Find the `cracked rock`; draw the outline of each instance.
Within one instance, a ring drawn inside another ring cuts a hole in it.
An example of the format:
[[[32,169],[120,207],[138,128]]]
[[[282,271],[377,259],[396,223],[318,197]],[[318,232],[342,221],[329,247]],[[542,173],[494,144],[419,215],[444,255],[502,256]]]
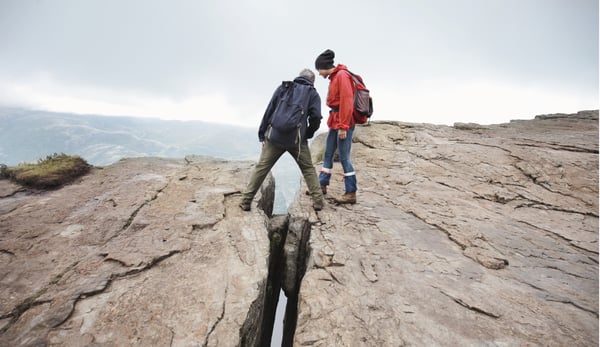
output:
[[[327,204],[321,212],[313,212],[311,198],[299,193],[287,216],[271,218],[274,183],[268,179],[249,212],[242,212],[237,203],[254,163],[225,161],[203,157],[188,157],[181,160],[149,158],[129,159],[93,172],[71,185],[49,192],[30,192],[0,179],[0,346],[133,346],[258,346],[270,340],[266,306],[273,308],[280,284],[288,297],[283,339],[285,345],[312,346],[397,346],[534,345],[585,346],[598,344],[598,111],[586,111],[571,115],[544,115],[532,120],[482,126],[458,124],[454,127],[379,121],[357,127],[352,150],[359,186],[357,205]],[[342,195],[341,167],[336,163],[328,196]],[[314,141],[312,153],[320,155],[323,138]],[[272,228],[288,228],[275,237]],[[275,277],[269,275],[269,268],[278,269]]]
[[[4,180],[0,181],[0,190],[4,197],[0,199],[0,346],[77,346],[81,345],[138,346],[233,346],[257,337],[241,335],[242,325],[251,334],[260,334],[262,308],[254,303],[263,303],[268,270],[269,242],[266,226],[267,217],[259,207],[245,213],[238,208],[239,192],[244,188],[253,163],[245,162],[229,162],[207,158],[189,158],[185,160],[142,158],[124,160],[102,169],[96,169],[77,183],[52,191],[37,193],[22,192]],[[263,187],[269,188],[272,200],[273,181],[269,179]]]
[[[506,124],[485,126],[458,124],[454,127],[372,121],[370,126],[357,126],[352,152],[359,187],[356,204],[347,206],[328,204],[316,216],[308,215],[310,199],[300,194],[291,209],[291,219],[304,217],[311,225],[303,276],[298,297],[298,313],[294,344],[300,346],[447,346],[528,345],[597,346],[598,327],[598,111],[587,111],[572,115],[554,115]],[[332,180],[327,195],[336,196],[343,193],[343,181]],[[322,138],[313,142],[313,154],[322,151]],[[344,258],[343,266],[331,267],[336,257]],[[333,178],[341,174],[340,164],[335,163]]]

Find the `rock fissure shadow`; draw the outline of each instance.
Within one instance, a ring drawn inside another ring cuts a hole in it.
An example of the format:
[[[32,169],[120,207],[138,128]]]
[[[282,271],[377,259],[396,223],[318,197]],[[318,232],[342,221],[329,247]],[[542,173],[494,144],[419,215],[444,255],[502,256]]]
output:
[[[276,315],[286,264],[284,258],[284,246],[288,234],[289,222],[289,214],[273,214],[275,199],[275,186],[274,179],[270,177],[267,184],[263,184],[257,207],[263,211],[268,218],[267,229],[270,243],[269,248],[268,271],[266,283],[262,285],[263,293],[252,303],[244,323],[240,330],[240,346],[270,346],[273,335]]]
[[[291,213],[272,215],[274,200],[274,190],[272,186],[273,191],[261,191],[261,196],[257,205],[268,217],[267,229],[269,234],[270,246],[267,281],[262,297],[253,303],[246,320],[240,331],[240,346],[271,346],[274,331],[282,327],[275,327],[276,321],[276,315],[281,291],[283,291],[287,299],[283,321],[283,329],[281,347],[292,346],[296,329],[298,310],[298,297],[302,279],[306,271],[308,258],[310,253],[309,244],[311,229],[311,224],[307,216],[295,215]],[[259,322],[251,317],[259,317]]]
[[[282,285],[287,298],[287,302],[284,319],[284,326],[282,342],[282,347],[293,346],[298,316],[298,298],[302,280],[307,268],[307,263],[310,253],[309,241],[311,232],[311,224],[306,216],[290,216],[290,221],[288,227],[288,238],[285,243],[286,247],[284,251],[285,262],[286,266],[283,272],[285,279]]]
[[[283,290],[287,299],[283,324],[282,347],[293,346],[293,341],[296,328],[298,311],[298,296],[302,279],[306,270],[308,256],[310,252],[308,242],[310,235],[311,225],[307,219],[297,219],[292,221],[290,215],[276,215],[270,218],[268,227],[270,243],[269,270],[264,298],[260,314],[262,318],[258,332],[258,337],[254,339],[249,338],[251,324],[246,324],[242,327],[241,336],[241,346],[270,346],[275,328],[276,313],[278,308],[280,291]],[[291,245],[293,252],[285,249],[285,245]],[[288,239],[291,231],[292,237]],[[298,240],[295,236],[301,236]]]
[[[289,218],[288,215],[277,215],[270,218],[268,226],[270,245],[269,262],[267,282],[265,297],[263,307],[262,332],[257,346],[270,346],[273,335],[277,308],[279,303],[279,297],[281,289],[282,273],[284,265],[283,258],[283,248],[286,238]]]

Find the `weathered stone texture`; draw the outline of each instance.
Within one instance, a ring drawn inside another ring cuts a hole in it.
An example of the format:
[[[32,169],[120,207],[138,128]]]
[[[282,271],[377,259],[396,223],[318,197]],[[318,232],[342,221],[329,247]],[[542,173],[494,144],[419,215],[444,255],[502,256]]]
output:
[[[340,206],[330,202],[316,214],[303,186],[288,216],[271,217],[275,184],[269,179],[251,212],[242,212],[237,205],[254,163],[191,157],[183,160],[147,158],[128,159],[105,168],[97,168],[74,184],[49,192],[32,192],[0,179],[0,346],[255,346],[268,344],[268,326],[273,318],[279,286],[290,296],[283,341],[299,346],[593,346],[598,344],[598,111],[566,115],[548,115],[501,125],[458,124],[454,127],[379,121],[356,129],[352,152],[359,184],[358,205]],[[342,194],[341,167],[336,163],[328,197]],[[312,145],[316,158],[322,150],[322,138]]]
[[[25,192],[7,192],[19,189],[1,180],[3,196],[0,205],[0,346],[25,346],[42,345],[65,346],[97,345],[108,346],[193,346],[233,346],[242,342],[253,344],[261,325],[262,308],[268,269],[269,243],[265,214],[255,207],[251,213],[244,213],[238,208],[239,192],[244,188],[252,163],[193,158],[174,160],[145,158],[125,160],[103,169],[97,169],[77,183],[55,191],[33,194]],[[273,201],[273,182],[269,181],[264,192],[268,200]]]
[[[290,212],[292,218],[305,218],[311,222],[307,270],[300,287],[295,345],[328,346],[512,346],[535,345],[558,346],[592,346],[598,344],[598,111],[567,115],[540,116],[533,120],[490,126],[461,125],[457,128],[396,122],[378,122],[356,128],[352,154],[359,184],[358,205],[338,206],[330,202],[322,212],[309,214],[310,200],[302,194]],[[343,181],[333,178],[329,195],[342,194]],[[322,150],[322,142],[316,141],[312,148],[315,156]],[[333,176],[340,177],[341,167],[335,163]]]

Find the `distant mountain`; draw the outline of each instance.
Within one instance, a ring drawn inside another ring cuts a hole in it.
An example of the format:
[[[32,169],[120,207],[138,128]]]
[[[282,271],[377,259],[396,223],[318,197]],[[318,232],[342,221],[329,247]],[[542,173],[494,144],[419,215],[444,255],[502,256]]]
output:
[[[34,162],[38,159],[54,153],[65,153],[71,155],[79,155],[91,164],[98,166],[107,166],[123,158],[146,157],[182,158],[188,155],[203,155],[232,160],[257,160],[260,154],[260,146],[257,135],[257,128],[248,128],[198,121],[171,121],[149,118],[103,116],[95,115],[82,115],[0,107],[0,164],[13,166],[23,162]],[[277,183],[275,207],[275,213],[284,213],[298,190],[300,172],[290,155],[284,155],[272,169]]]
[[[96,115],[80,115],[10,108],[0,108],[0,162],[9,165],[34,161],[49,154],[62,152],[72,155],[79,155],[94,165],[108,165],[126,157],[142,157],[151,156],[180,158],[192,154],[205,155],[233,160],[246,159],[256,159],[260,152],[256,128],[247,128],[197,121],[171,121],[149,118],[100,116]]]

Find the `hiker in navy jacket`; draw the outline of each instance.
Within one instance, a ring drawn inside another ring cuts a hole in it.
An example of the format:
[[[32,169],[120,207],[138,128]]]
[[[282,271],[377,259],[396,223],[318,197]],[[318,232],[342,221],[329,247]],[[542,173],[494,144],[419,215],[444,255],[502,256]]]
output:
[[[252,200],[269,172],[279,158],[286,152],[290,153],[297,163],[303,175],[313,201],[313,207],[317,212],[323,208],[323,196],[308,145],[308,141],[318,129],[322,118],[321,113],[321,99],[313,85],[315,77],[314,72],[305,68],[293,82],[283,82],[275,91],[264,114],[258,133],[259,140],[262,144],[262,150],[261,155],[241,200],[240,207],[246,211],[250,210]],[[296,111],[298,119],[296,124],[291,131],[277,125],[288,121],[294,116],[292,111]],[[293,110],[290,105],[297,107]],[[283,107],[285,102],[288,108]]]

